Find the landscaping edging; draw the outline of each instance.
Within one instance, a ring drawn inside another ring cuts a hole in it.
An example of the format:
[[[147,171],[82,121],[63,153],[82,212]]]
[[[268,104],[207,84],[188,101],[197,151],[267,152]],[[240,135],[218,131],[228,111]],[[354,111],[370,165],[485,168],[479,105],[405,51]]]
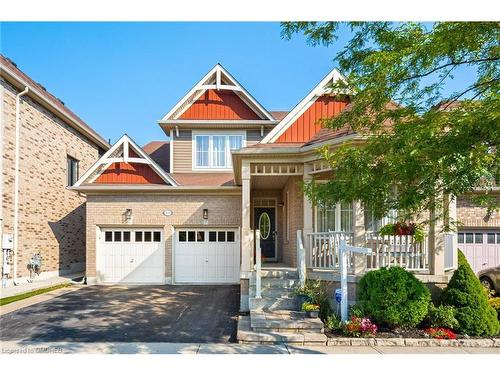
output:
[[[439,339],[413,338],[353,338],[329,337],[327,341],[327,346],[381,346],[404,347],[478,347],[482,348],[491,347],[496,347],[500,348],[500,338],[486,339],[455,339],[457,340]]]

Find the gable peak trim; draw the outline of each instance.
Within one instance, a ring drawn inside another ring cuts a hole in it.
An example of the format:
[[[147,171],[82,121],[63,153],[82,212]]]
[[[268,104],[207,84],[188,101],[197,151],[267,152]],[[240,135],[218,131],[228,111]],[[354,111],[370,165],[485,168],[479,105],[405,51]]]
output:
[[[78,187],[88,180],[90,183],[96,180],[111,164],[116,162],[133,163],[138,163],[148,165],[169,185],[178,186],[177,182],[167,173],[139,146],[126,134],[124,134],[103,156],[86,171],[74,185],[73,187]],[[130,151],[133,151],[138,157],[130,156]]]
[[[164,123],[170,120],[176,120],[198,99],[208,90],[212,89],[217,90],[227,90],[232,91],[260,117],[264,120],[274,121],[273,117],[246,89],[218,62],[175,106],[159,121]]]
[[[332,85],[340,80],[345,82],[346,80],[344,76],[335,68],[327,74],[293,109],[262,139],[260,143],[266,144],[267,143],[274,143],[295,121],[298,118],[320,97],[323,95],[332,93],[331,86]]]

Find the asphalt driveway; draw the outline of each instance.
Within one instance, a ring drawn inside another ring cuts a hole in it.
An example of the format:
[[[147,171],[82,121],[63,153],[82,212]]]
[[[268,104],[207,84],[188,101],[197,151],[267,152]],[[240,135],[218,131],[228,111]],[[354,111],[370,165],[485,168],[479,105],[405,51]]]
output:
[[[221,343],[234,342],[236,338],[239,292],[239,286],[89,286],[68,294],[0,316],[0,341],[62,341],[85,342],[134,342]]]

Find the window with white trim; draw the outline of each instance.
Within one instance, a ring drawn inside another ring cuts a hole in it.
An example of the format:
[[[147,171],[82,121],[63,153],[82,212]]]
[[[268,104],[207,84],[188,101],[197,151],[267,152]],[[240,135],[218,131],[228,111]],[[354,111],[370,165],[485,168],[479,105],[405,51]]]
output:
[[[353,207],[352,203],[339,203],[332,206],[316,206],[316,231],[320,232],[339,231],[352,232],[353,228]]]
[[[397,218],[397,210],[390,210],[387,215],[380,219],[376,218],[372,210],[368,208],[364,208],[364,213],[365,231],[369,233],[376,233],[384,226],[388,224],[392,224],[396,222]]]
[[[231,151],[245,147],[245,138],[244,133],[238,134],[232,134],[216,133],[214,134],[195,134],[193,137],[193,167],[196,169],[230,169],[232,166]]]

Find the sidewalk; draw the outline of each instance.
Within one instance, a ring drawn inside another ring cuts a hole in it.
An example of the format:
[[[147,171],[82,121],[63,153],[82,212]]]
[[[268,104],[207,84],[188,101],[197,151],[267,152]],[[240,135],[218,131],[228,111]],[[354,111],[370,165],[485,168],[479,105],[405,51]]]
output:
[[[324,346],[296,346],[283,344],[275,345],[247,344],[203,344],[161,343],[89,343],[67,342],[30,343],[14,342],[1,342],[0,347],[0,353],[5,354],[54,354],[58,353],[69,354],[190,354],[374,354],[378,355],[383,354],[493,354],[500,355],[500,348],[466,348],[444,347],[358,347]]]
[[[4,305],[5,306],[0,306],[0,316],[4,315],[23,308],[43,302],[47,301],[56,297],[72,292],[81,288],[86,287],[86,285],[79,285],[77,284],[43,293],[37,295]]]
[[[84,275],[81,271],[80,273],[70,274],[62,276],[57,276],[44,279],[35,279],[32,283],[24,282],[18,285],[12,285],[4,288],[0,288],[0,298],[4,298],[26,293],[40,289],[48,288],[54,286],[69,283],[74,279],[83,277]]]

